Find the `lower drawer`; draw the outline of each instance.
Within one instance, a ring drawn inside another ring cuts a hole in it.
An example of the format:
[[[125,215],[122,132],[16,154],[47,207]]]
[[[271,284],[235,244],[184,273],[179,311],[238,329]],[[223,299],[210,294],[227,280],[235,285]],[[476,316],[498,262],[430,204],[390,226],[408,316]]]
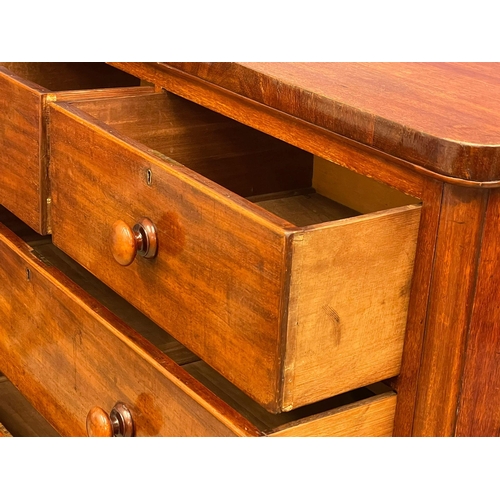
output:
[[[51,244],[50,239],[31,234],[17,219],[5,219],[12,229],[18,228],[25,241],[5,226],[0,225],[0,369],[62,436],[86,435],[88,431],[94,435],[176,436],[350,435],[391,435],[396,401],[395,394],[383,386],[359,389],[283,414],[274,415],[266,411],[123,300]]]
[[[59,435],[53,428],[14,386],[5,376],[0,375],[0,437],[6,437],[10,436],[21,437],[55,437]]]

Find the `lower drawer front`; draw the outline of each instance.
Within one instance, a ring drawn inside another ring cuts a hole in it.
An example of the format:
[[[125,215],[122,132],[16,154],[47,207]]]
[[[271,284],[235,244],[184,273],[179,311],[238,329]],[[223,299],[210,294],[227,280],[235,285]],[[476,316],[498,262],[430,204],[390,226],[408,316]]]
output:
[[[150,337],[139,334],[66,276],[54,263],[61,267],[88,290],[106,288],[88,273],[70,259],[49,243],[32,241],[34,249],[22,241],[8,229],[0,225],[0,369],[62,436],[87,435],[87,419],[93,433],[109,435],[112,424],[111,411],[120,402],[130,411],[133,424],[133,435],[146,436],[317,435],[391,435],[396,396],[391,392],[376,394],[365,389],[280,415],[271,415],[202,362],[181,352],[184,348],[158,327]],[[130,324],[148,326],[148,320],[118,297],[128,308],[122,315]],[[181,367],[159,349],[166,344],[185,365]]]
[[[11,241],[10,236],[0,229],[0,308],[3,318],[0,328],[0,369],[53,425],[63,436],[86,435],[86,421],[89,411],[96,406],[109,412],[117,402],[123,401],[129,404],[133,412],[138,435],[212,435],[216,436],[233,435],[229,424],[225,425],[194,399],[198,394],[188,394],[189,388],[184,386],[181,373],[174,373],[178,367],[167,359],[157,359],[161,353],[141,349],[141,339],[99,304],[83,293],[57,270],[47,267],[16,241]],[[245,433],[244,425],[234,432]]]

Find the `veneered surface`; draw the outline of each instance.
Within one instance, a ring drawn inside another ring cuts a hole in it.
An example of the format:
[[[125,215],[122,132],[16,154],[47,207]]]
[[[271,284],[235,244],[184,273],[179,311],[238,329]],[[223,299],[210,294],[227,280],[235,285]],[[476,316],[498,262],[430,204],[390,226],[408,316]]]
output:
[[[500,310],[498,303],[500,288],[500,275],[498,271],[500,263],[500,239],[498,234],[500,217],[500,190],[495,190],[490,193],[482,237],[482,247],[479,262],[476,290],[472,311],[472,317],[467,342],[464,373],[459,405],[460,410],[457,419],[455,434],[459,436],[500,436],[500,430],[500,351]]]

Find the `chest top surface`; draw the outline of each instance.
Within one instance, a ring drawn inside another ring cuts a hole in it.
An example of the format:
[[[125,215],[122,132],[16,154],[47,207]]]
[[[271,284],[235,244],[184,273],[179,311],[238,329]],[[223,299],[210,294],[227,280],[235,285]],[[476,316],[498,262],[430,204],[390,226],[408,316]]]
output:
[[[339,134],[444,175],[475,181],[491,181],[500,179],[500,64],[496,63],[155,63],[160,70],[172,68]]]

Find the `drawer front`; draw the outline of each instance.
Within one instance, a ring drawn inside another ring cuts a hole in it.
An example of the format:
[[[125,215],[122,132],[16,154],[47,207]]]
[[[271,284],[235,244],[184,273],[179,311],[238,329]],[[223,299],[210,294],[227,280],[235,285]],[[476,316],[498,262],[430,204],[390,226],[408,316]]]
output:
[[[222,403],[173,362],[70,281],[54,267],[48,267],[33,256],[28,247],[1,225],[0,234],[0,369],[62,436],[86,436],[86,419],[90,410],[97,406],[109,413],[117,402],[124,402],[132,412],[137,436],[221,436],[256,433],[255,429],[236,413]]]
[[[320,418],[305,418],[273,430],[270,435],[276,437],[290,437],[294,436],[311,437],[392,437],[397,398],[395,394],[385,394],[370,398],[370,400],[352,404],[339,409],[324,413]]]
[[[53,242],[271,412],[286,411],[397,375],[399,371],[420,213],[420,206],[406,206],[361,216],[298,227],[262,208],[269,205],[268,201],[252,203],[121,134],[69,103],[50,106]],[[155,225],[158,244],[150,259],[138,256],[127,266],[119,265],[112,253],[120,250],[128,259],[129,243],[122,248],[115,242],[131,240],[131,228],[146,217]],[[113,106],[113,113],[120,113],[119,106]]]
[[[87,89],[133,85],[137,80],[129,75],[104,65],[80,63],[2,63],[6,66],[0,65],[0,161],[0,203],[39,233],[44,234],[49,231],[47,216],[49,194],[47,177],[48,155],[44,111],[48,100],[58,100],[57,89],[62,99],[67,98],[67,90],[73,91],[73,99],[83,98],[86,94],[77,89]]]
[[[157,160],[109,137],[86,122],[81,122],[51,108],[51,162],[53,242],[212,366],[262,404],[268,406],[274,405],[278,389],[280,354],[280,308],[284,292],[285,268],[285,236],[267,225],[256,223],[244,209],[231,207],[212,190],[190,180],[189,175],[166,169],[162,160]],[[117,264],[109,248],[113,224],[121,220],[131,227],[146,216],[155,224],[158,235],[158,256],[152,259],[137,257],[128,268]],[[148,169],[151,173],[151,186],[147,182]]]

